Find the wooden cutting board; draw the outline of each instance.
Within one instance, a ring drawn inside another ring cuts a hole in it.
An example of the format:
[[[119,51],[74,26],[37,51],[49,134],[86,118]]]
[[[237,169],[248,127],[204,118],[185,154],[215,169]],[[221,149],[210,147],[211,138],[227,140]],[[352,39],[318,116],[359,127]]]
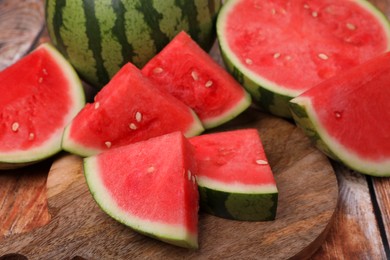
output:
[[[287,121],[251,109],[219,130],[252,127],[257,128],[263,140],[265,150],[275,175],[280,194],[276,220],[267,222],[242,222],[222,219],[200,212],[199,233],[199,250],[191,250],[175,247],[139,234],[113,220],[97,206],[89,192],[83,176],[81,158],[64,153],[56,157],[52,166],[50,161],[19,170],[0,173],[0,221],[8,229],[3,231],[4,237],[0,239],[0,256],[25,256],[29,259],[71,259],[75,258],[96,259],[181,259],[185,258],[220,259],[283,259],[292,258],[301,259],[309,257],[322,243],[333,218],[338,198],[338,189],[336,177],[330,163],[326,157],[311,145],[309,141],[300,130]],[[38,204],[33,201],[43,201]]]

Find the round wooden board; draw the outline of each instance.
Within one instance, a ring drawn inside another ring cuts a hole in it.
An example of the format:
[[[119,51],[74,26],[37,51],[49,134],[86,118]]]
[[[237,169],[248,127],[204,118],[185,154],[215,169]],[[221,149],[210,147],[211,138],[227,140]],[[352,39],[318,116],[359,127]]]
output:
[[[263,142],[264,147],[276,179],[279,191],[279,200],[276,220],[265,222],[244,222],[227,220],[201,213],[199,223],[199,250],[191,250],[175,247],[139,234],[113,220],[97,206],[87,188],[82,172],[82,160],[76,156],[66,154],[60,155],[51,168],[47,182],[47,194],[51,219],[47,225],[28,233],[10,236],[0,242],[0,255],[17,253],[26,256],[30,259],[71,259],[76,256],[88,259],[143,259],[147,258],[158,259],[199,259],[281,259],[294,258],[301,259],[309,257],[322,243],[333,218],[338,198],[338,189],[336,177],[329,161],[324,155],[312,146],[310,142],[296,126],[284,120],[260,112],[254,109],[249,109],[240,117],[216,131],[239,128],[257,127]]]

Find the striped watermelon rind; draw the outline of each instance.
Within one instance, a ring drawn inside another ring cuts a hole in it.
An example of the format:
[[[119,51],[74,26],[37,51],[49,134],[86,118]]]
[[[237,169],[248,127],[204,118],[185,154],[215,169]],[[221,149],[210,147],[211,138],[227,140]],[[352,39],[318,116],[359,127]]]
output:
[[[289,106],[289,101],[303,92],[299,91],[291,90],[277,84],[257,74],[246,68],[246,67],[230,49],[223,31],[229,11],[240,1],[238,0],[231,0],[225,3],[218,16],[216,27],[217,27],[217,37],[221,52],[221,55],[227,69],[248,91],[252,95],[254,103],[264,110],[269,112],[274,115],[286,118],[292,118]],[[372,13],[383,26],[387,34],[388,44],[387,50],[390,50],[390,23],[386,16],[371,3],[365,0],[358,0],[357,3],[367,10]]]
[[[48,0],[45,7],[48,32],[53,43],[59,50],[72,64],[84,80],[99,88],[105,85],[114,74],[127,62],[131,62],[140,68],[166,45],[178,33],[183,30],[189,33],[194,40],[205,50],[210,49],[215,39],[215,22],[221,5],[221,0],[180,1],[168,0],[164,1],[136,0],[131,1],[85,0],[81,1],[73,0]]]
[[[364,174],[381,177],[386,176],[390,176],[390,161],[383,163],[376,163],[365,160],[343,146],[329,135],[321,124],[312,106],[309,98],[298,96],[290,101],[289,106],[291,110],[293,119],[296,123],[308,136],[317,148],[332,159],[340,162],[350,168]]]
[[[82,84],[77,74],[67,60],[49,43],[43,43],[32,52],[44,49],[46,53],[61,70],[69,87],[69,95],[74,103],[65,116],[64,114],[64,125],[59,127],[45,142],[36,147],[29,149],[8,152],[2,152],[0,155],[0,169],[4,170],[7,169],[13,169],[22,167],[37,163],[61,151],[61,140],[65,126],[77,113],[85,105],[85,97]],[[18,66],[18,63],[17,63],[11,66]]]
[[[215,185],[214,181],[210,182],[210,180],[204,179],[198,177],[198,185],[200,201],[200,206],[201,210],[208,213],[222,218],[243,221],[270,221],[275,219],[276,215],[278,200],[278,192],[275,186],[266,186],[260,187],[256,185],[255,190],[247,187],[240,187],[235,190],[230,190],[231,186],[227,187],[223,184]],[[244,193],[245,189],[248,193]]]

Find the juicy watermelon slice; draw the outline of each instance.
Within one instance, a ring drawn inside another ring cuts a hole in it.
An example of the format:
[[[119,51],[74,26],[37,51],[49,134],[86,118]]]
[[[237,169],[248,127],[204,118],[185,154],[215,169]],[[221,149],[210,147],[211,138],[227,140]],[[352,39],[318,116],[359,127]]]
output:
[[[220,217],[229,219],[249,221],[257,221],[274,220],[276,215],[278,192],[274,177],[263,148],[260,137],[256,129],[245,129],[202,135],[188,139],[195,149],[195,156],[198,167],[197,181],[200,194],[200,203],[201,209],[207,212]]]
[[[222,124],[232,119],[249,107],[251,103],[251,99],[249,94],[244,89],[228,72],[211,58],[196,42],[192,40],[188,34],[182,31],[159,53],[147,63],[142,72],[154,81],[161,90],[171,94],[193,109],[198,116],[205,128],[211,128]]]
[[[201,133],[204,129],[196,115],[191,109],[175,98],[159,91],[148,79],[141,74],[140,70],[130,63],[127,63],[115,76],[95,97],[95,102],[86,105],[83,109],[66,128],[63,140],[63,149],[70,152],[83,156],[90,156],[108,149],[147,139],[172,132],[181,131],[187,138]]]
[[[47,43],[39,46],[32,52],[11,66],[0,72],[0,115],[1,119],[0,130],[0,169],[21,167],[47,158],[61,150],[61,139],[65,127],[83,106],[85,102],[82,85],[76,73],[68,62],[51,45]]]
[[[87,183],[94,198],[100,207],[113,218],[141,233],[174,245],[191,248],[198,248],[197,236],[198,210],[198,192],[195,180],[196,166],[192,152],[192,147],[180,132],[176,132],[107,151],[95,156],[84,158],[84,170]]]
[[[351,168],[365,174],[380,176],[390,176],[390,137],[389,132],[390,112],[390,90],[389,86],[390,78],[390,53],[386,53],[348,71],[331,78],[310,89],[301,95],[291,100],[290,104],[295,121],[313,140],[320,149],[332,158],[340,161]]]
[[[364,0],[347,0],[343,1],[335,0],[286,1],[274,0],[267,1],[247,0],[230,0],[222,8],[217,21],[217,33],[223,57],[227,68],[252,95],[257,104],[266,110],[278,116],[291,117],[288,107],[288,101],[324,80],[352,67],[356,66],[390,49],[390,26],[384,15],[368,2]]]

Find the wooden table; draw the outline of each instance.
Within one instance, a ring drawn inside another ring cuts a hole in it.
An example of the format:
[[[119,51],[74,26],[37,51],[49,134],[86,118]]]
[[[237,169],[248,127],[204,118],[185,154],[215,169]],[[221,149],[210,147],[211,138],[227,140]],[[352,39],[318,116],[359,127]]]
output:
[[[366,176],[348,169],[336,162],[331,162],[336,173],[339,187],[339,199],[334,220],[324,242],[311,258],[316,259],[390,259],[390,249],[389,245],[390,237],[390,179]],[[0,1],[0,70],[11,64],[34,47],[39,42],[49,40],[41,35],[44,30],[44,12],[42,0],[24,0],[22,1]],[[23,219],[24,214],[30,210],[33,205],[24,203],[15,193],[14,200],[8,200],[7,203],[0,204],[0,213],[9,210],[7,214],[0,215],[0,241],[13,232],[25,232],[47,222],[50,217],[44,209],[45,204],[40,207],[34,207],[36,219]],[[40,174],[36,174],[36,179],[30,180],[30,183],[26,183],[21,179],[15,178],[14,182],[7,182],[7,188],[0,191],[0,199],[9,195],[5,194],[4,190],[11,193],[23,186],[30,186],[32,181],[38,183],[31,194],[38,200],[45,195],[45,185]],[[390,15],[390,3],[384,0],[372,0],[385,14]],[[41,165],[39,171],[48,171],[51,165],[51,160]],[[15,19],[14,13],[19,13],[23,19]],[[1,181],[4,176],[0,175],[0,185],[2,185]],[[24,200],[29,201],[30,197]],[[5,24],[9,25],[4,28]]]

